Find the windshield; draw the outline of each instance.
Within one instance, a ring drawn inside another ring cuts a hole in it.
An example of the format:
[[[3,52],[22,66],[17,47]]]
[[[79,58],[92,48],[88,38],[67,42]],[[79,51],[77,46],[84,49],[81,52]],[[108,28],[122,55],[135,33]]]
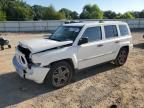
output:
[[[78,35],[82,27],[76,26],[62,26],[58,28],[55,33],[51,36],[50,36],[49,40],[50,39],[58,41],[70,41],[68,40],[73,41],[74,41]]]

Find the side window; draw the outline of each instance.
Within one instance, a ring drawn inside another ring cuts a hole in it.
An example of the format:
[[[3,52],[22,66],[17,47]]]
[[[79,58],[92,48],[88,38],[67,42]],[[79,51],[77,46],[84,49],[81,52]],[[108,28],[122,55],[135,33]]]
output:
[[[119,25],[120,32],[121,36],[124,36],[129,34],[129,33],[128,29],[126,25]]]
[[[97,27],[91,27],[86,29],[82,37],[88,37],[88,41],[91,42],[99,40],[102,40],[102,36],[101,27],[99,26]]]
[[[105,32],[106,39],[107,38],[117,37],[118,35],[117,27],[114,25],[107,25],[109,26],[104,26]]]

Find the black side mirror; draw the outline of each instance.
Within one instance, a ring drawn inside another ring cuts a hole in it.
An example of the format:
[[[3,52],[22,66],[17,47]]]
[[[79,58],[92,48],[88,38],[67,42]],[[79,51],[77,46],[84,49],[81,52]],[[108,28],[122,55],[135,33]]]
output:
[[[85,38],[81,38],[79,41],[78,45],[82,45],[83,44],[88,43],[88,37],[83,37]]]

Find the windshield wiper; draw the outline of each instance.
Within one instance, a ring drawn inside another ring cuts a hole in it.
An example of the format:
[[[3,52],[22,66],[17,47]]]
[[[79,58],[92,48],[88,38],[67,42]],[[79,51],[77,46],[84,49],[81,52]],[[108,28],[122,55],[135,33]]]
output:
[[[48,39],[56,41],[60,41],[61,40],[50,38],[46,38]]]

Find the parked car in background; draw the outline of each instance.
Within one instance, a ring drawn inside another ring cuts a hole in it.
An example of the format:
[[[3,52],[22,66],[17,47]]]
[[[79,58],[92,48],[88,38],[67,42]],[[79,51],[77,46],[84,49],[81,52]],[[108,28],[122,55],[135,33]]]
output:
[[[127,23],[114,21],[108,21],[102,22],[96,22],[70,23],[64,24],[57,29],[55,33],[48,38],[44,39],[38,39],[27,41],[23,41],[19,42],[19,44],[16,49],[16,53],[13,59],[13,63],[15,67],[18,74],[23,78],[27,79],[32,80],[38,83],[42,83],[45,81],[49,81],[51,85],[57,88],[63,87],[68,84],[71,80],[75,72],[82,69],[99,64],[106,62],[110,62],[112,61],[118,66],[124,65],[127,59],[130,50],[133,46],[131,33],[129,27]]]

